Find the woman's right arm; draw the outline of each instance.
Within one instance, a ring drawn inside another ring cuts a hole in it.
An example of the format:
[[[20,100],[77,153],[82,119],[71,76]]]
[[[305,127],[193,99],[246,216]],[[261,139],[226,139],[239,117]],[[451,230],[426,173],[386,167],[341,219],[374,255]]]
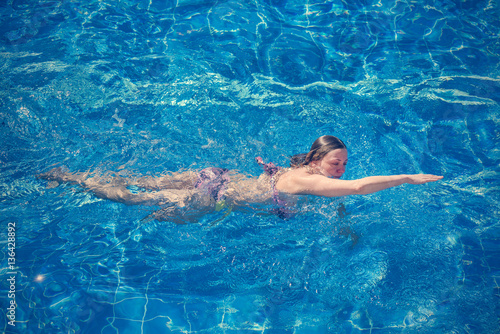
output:
[[[320,196],[333,197],[352,195],[362,195],[369,194],[407,183],[410,184],[422,184],[439,180],[444,177],[427,174],[379,176],[372,176],[354,180],[347,180],[331,179],[324,176],[315,174],[304,177],[299,177],[294,180],[294,189],[293,193],[298,194],[307,194]]]

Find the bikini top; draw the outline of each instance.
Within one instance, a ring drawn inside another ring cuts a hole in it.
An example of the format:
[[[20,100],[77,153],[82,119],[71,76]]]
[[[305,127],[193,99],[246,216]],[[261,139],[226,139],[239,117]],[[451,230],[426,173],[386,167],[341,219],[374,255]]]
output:
[[[276,188],[276,184],[280,176],[286,172],[290,170],[290,168],[284,168],[277,166],[273,163],[264,163],[263,159],[260,156],[255,159],[264,169],[264,172],[271,177],[270,182],[273,194],[273,201],[277,206],[277,208],[273,210],[279,217],[284,218],[290,218],[293,214],[289,209],[286,201],[280,198],[279,192]]]

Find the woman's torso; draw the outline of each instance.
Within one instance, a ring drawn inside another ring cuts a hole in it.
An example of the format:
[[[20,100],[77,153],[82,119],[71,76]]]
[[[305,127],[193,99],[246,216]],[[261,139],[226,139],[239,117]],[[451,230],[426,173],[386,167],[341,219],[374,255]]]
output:
[[[276,202],[278,198],[289,197],[294,194],[293,178],[307,176],[308,174],[305,168],[281,168],[276,174],[272,175],[264,173],[257,177],[253,177],[238,173],[231,173],[229,182],[226,188],[225,193],[226,198],[229,198],[237,203],[255,203]]]
[[[272,199],[271,177],[265,174],[261,174],[259,177],[252,176],[248,176],[244,174],[235,172],[230,172],[230,180],[227,185],[224,194],[224,196],[234,202],[234,204],[253,203],[263,203]]]

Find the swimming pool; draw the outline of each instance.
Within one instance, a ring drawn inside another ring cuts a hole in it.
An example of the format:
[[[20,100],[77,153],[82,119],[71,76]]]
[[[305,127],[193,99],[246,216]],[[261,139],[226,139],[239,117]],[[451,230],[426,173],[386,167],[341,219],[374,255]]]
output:
[[[1,122],[0,176],[2,231],[1,330],[10,333],[462,333],[497,333],[499,326],[500,265],[499,180],[500,25],[498,4],[488,1],[329,1],[38,1],[8,0],[0,2]],[[177,225],[170,222],[141,222],[153,209],[143,206],[129,206],[101,200],[70,184],[52,188],[33,176],[56,165],[82,171],[91,168],[157,176],[161,172],[219,166],[257,175],[261,170],[254,160],[257,155],[285,166],[290,155],[307,151],[313,139],[325,134],[336,135],[345,141],[351,154],[345,178],[353,179],[370,175],[425,172],[445,175],[444,181],[417,187],[408,185],[365,196],[336,199],[307,198],[291,220],[249,212],[234,212],[220,221],[218,213],[208,214],[195,224]],[[360,236],[356,244],[344,234],[347,227]],[[344,202],[348,215],[340,217],[336,209]],[[15,250],[8,242],[15,237]]]

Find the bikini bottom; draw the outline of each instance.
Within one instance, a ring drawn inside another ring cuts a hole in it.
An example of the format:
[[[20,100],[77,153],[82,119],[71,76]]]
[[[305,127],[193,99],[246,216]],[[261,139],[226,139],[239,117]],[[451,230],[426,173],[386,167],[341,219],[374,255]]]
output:
[[[216,202],[216,203],[222,201],[224,198],[224,192],[226,185],[230,180],[229,175],[229,170],[224,168],[211,167],[203,169],[199,174],[197,182],[195,184],[195,188],[199,189],[211,196]]]

